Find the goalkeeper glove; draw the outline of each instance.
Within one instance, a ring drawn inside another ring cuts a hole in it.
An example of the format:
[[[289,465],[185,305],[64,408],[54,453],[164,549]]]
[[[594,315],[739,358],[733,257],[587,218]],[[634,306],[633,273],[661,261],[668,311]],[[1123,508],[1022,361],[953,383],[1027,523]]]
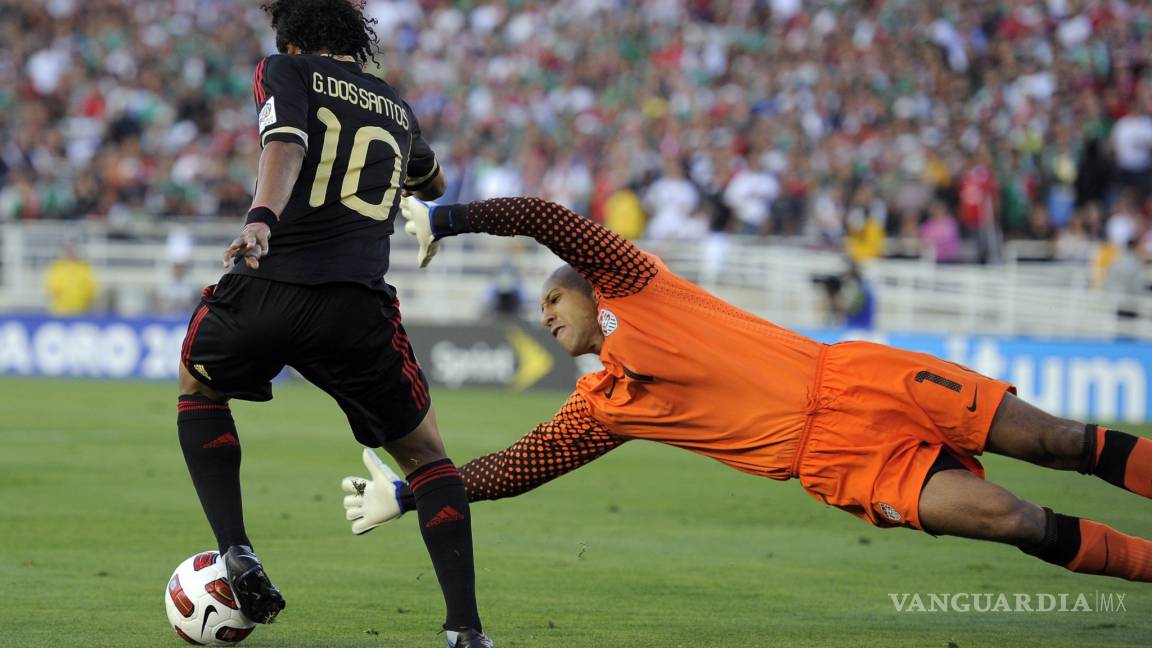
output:
[[[398,518],[408,510],[405,506],[405,496],[411,492],[408,485],[385,464],[371,448],[363,448],[363,462],[371,475],[371,479],[352,476],[344,478],[342,482],[342,489],[349,494],[343,499],[343,505],[346,511],[346,519],[352,522],[351,529],[354,534],[361,535],[388,521]]]
[[[404,229],[407,233],[416,237],[419,244],[418,263],[420,268],[426,267],[439,250],[439,239],[433,234],[431,220],[431,209],[436,206],[425,202],[413,197],[409,196],[401,199],[401,215],[406,221]]]

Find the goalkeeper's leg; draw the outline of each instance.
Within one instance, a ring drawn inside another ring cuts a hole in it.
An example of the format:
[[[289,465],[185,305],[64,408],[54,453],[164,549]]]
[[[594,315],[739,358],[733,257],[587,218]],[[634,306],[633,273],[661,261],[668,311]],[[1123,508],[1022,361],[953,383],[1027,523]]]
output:
[[[445,630],[453,632],[471,629],[477,632],[482,630],[476,602],[472,537],[469,504],[463,481],[452,462],[446,455],[437,427],[434,413],[430,407],[423,421],[410,433],[383,446],[397,462],[405,473],[414,495],[418,513],[420,529],[444,596],[446,608]]]
[[[1075,572],[1113,576],[1133,581],[1152,582],[1152,541],[1121,533],[1106,525],[1078,517],[1058,514],[1021,499],[1002,487],[986,481],[966,470],[953,469],[937,472],[925,484],[919,500],[920,524],[930,533],[1002,542],[1016,546],[1026,553]]]
[[[1063,470],[1076,470],[1083,474],[1093,475],[1111,484],[1147,498],[1152,498],[1152,439],[1142,438],[1122,432],[1053,416],[1008,393],[998,408],[988,435],[986,450],[1048,467]]]

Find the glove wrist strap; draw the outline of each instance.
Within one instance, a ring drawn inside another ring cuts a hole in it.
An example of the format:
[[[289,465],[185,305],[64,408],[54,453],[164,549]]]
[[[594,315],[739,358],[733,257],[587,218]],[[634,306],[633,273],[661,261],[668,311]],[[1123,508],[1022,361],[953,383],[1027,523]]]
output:
[[[400,482],[401,485],[397,488],[396,497],[402,514],[416,509],[415,497],[409,485],[404,482]]]
[[[466,204],[452,204],[448,205],[437,205],[430,212],[430,225],[433,236],[437,239],[462,233],[470,232],[468,213],[470,207]]]
[[[249,211],[245,220],[245,225],[256,223],[263,223],[271,227],[279,221],[278,216],[270,208],[263,206],[253,208]]]

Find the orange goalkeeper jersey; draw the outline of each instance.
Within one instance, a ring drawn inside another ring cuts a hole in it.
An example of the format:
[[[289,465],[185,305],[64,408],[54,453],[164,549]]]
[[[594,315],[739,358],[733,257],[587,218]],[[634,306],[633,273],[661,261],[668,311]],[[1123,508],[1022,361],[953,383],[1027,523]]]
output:
[[[578,467],[630,439],[646,439],[678,446],[720,461],[741,471],[778,479],[789,478],[811,402],[824,345],[734,307],[673,273],[660,261],[602,227],[560,206],[534,198],[484,200],[468,206],[468,230],[499,235],[527,235],[544,244],[588,279],[595,289],[604,341],[600,356],[604,370],[581,377],[574,393],[557,415],[505,450],[476,459],[460,468],[472,500],[514,496]]]
[[[788,479],[804,424],[822,345],[734,307],[668,270],[659,260],[647,255],[644,260],[655,265],[656,273],[642,288],[631,294],[616,296],[598,295],[598,319],[605,337],[600,356],[604,370],[581,377],[576,390],[585,400],[592,416],[621,437],[647,439],[681,447],[708,456],[745,472],[780,479]]]

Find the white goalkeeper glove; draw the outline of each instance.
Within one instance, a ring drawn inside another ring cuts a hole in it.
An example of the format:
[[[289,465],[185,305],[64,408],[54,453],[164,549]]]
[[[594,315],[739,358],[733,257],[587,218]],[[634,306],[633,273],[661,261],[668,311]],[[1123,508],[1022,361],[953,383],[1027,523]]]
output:
[[[401,492],[407,484],[388,465],[384,463],[371,448],[363,448],[363,462],[371,475],[371,479],[353,476],[345,477],[342,482],[342,489],[349,494],[343,499],[343,505],[346,511],[346,519],[352,522],[351,529],[354,534],[361,535],[384,523],[402,516],[405,511],[401,499]]]
[[[406,220],[404,228],[407,233],[416,237],[419,243],[418,262],[420,268],[425,268],[438,251],[439,247],[439,240],[435,238],[431,226],[430,212],[435,205],[427,203],[411,196],[402,197],[400,205],[402,217]]]

